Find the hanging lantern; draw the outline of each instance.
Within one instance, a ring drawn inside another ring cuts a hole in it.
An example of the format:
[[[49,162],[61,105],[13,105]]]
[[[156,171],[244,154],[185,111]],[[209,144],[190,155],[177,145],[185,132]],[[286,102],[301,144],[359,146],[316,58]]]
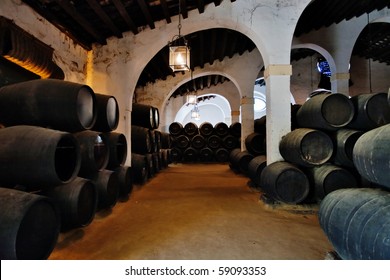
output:
[[[187,99],[186,101],[188,105],[196,105],[197,103],[197,95],[193,94],[189,94],[187,95]]]

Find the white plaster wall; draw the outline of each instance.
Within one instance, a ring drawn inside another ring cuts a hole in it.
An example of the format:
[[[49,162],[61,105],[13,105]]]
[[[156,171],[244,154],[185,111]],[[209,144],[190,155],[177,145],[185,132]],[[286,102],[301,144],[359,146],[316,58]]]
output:
[[[0,15],[5,17],[14,21],[15,24],[29,33],[44,43],[50,46],[54,49],[53,59],[58,66],[64,71],[65,76],[65,80],[79,83],[86,84],[86,78],[88,55],[87,51],[73,42],[73,40],[68,37],[49,22],[43,18],[20,0],[1,0],[0,11]]]

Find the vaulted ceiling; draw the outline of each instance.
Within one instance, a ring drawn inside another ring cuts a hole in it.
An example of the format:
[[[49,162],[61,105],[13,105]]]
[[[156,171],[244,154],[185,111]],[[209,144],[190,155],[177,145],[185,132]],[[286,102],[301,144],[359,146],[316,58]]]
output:
[[[179,13],[179,2],[182,17],[187,19],[189,12],[196,9],[200,15],[208,5],[213,5],[218,8],[222,0],[170,0],[87,0],[83,1],[47,0],[22,0],[29,6],[86,49],[91,49],[93,43],[106,44],[106,39],[113,36],[121,38],[124,32],[140,33],[147,26],[154,30],[155,22],[163,20],[168,24],[172,23],[171,18]],[[304,11],[295,30],[295,36],[300,36],[313,30],[369,13],[375,10],[380,10],[386,7],[390,8],[390,0],[313,0]],[[193,33],[186,36],[191,46],[191,68],[202,67],[207,63],[211,64],[215,61],[253,50],[255,46],[251,40],[242,34],[233,30],[216,28]],[[384,23],[369,24],[361,34],[355,46],[354,54],[379,61],[390,65],[390,53],[389,49],[390,35],[390,24]],[[143,71],[138,82],[138,87],[174,75],[168,65],[168,47],[164,47],[148,64]],[[210,76],[196,79],[189,84],[183,85],[175,94],[182,94],[186,91],[195,90],[224,82],[226,78],[219,76]],[[315,54],[310,50],[295,50],[292,54],[292,60]],[[237,0],[224,0],[234,2]]]

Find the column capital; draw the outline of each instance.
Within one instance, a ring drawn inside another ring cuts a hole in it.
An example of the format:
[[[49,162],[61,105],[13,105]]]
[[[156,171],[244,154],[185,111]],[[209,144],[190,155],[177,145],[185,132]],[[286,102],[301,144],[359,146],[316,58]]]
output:
[[[291,76],[292,74],[292,65],[290,64],[272,64],[268,65],[264,72],[264,78],[266,79],[270,76],[276,75],[287,76]]]
[[[231,116],[239,116],[240,115],[240,111],[231,111]]]

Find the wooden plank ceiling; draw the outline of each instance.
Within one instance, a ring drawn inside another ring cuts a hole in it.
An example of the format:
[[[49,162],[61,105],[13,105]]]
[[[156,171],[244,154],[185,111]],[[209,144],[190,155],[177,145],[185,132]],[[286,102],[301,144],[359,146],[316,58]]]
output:
[[[218,8],[222,0],[169,0],[88,0],[84,1],[50,0],[22,0],[28,5],[86,49],[91,49],[92,43],[106,44],[106,39],[113,36],[120,38],[124,32],[140,33],[147,25],[150,29],[155,29],[155,22],[163,20],[168,24],[172,22],[171,18],[179,13],[179,2],[182,17],[187,19],[189,11],[197,10],[199,14],[203,13],[206,6],[213,5]],[[390,0],[313,0],[301,16],[295,32],[296,37],[312,31],[377,10],[390,7]],[[251,40],[242,34],[233,30],[217,28],[192,33],[186,36],[191,48],[191,68],[202,67],[207,63],[211,64],[215,61],[253,50],[255,46]],[[390,65],[390,54],[388,46],[390,41],[390,23],[375,23],[367,26],[363,31],[355,46],[354,54]],[[141,74],[137,86],[142,86],[157,80],[164,80],[171,75],[175,75],[168,66],[168,47],[166,46],[150,61]],[[175,95],[181,95],[187,92],[222,83],[228,79],[221,76],[210,76],[196,79],[184,85],[176,91]],[[305,49],[292,51],[292,60],[296,60],[315,53]],[[234,2],[237,0],[224,0]]]

